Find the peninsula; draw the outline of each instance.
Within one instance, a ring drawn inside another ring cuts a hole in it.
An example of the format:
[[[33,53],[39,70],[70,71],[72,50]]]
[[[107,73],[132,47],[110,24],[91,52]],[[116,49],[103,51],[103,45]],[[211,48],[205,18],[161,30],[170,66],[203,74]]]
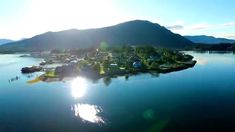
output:
[[[22,72],[26,73],[30,72],[43,71],[46,73],[39,77],[40,80],[45,81],[49,79],[56,78],[59,80],[61,80],[66,77],[81,76],[98,79],[104,77],[110,77],[124,75],[129,75],[141,73],[155,72],[160,73],[164,73],[186,69],[192,67],[197,63],[193,60],[193,56],[184,54],[183,52],[171,50],[163,48],[158,48],[150,46],[126,46],[108,47],[104,41],[99,48],[81,49],[59,50],[53,50],[49,52],[42,52],[32,53],[32,56],[37,57],[43,57],[44,61],[40,63],[40,66],[26,67],[22,68]],[[62,65],[53,68],[48,68],[47,64],[48,65],[58,63]]]

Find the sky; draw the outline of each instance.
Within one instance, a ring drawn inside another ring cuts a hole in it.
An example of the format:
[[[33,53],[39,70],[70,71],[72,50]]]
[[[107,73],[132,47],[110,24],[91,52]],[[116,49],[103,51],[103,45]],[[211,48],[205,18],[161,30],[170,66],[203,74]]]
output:
[[[140,19],[141,20],[147,20],[161,25],[166,27],[173,32],[183,35],[208,35],[218,37],[223,37],[233,39],[235,39],[235,8],[234,10],[235,0],[0,0],[0,38],[4,38],[16,40],[27,38],[50,31],[58,31],[72,29],[79,29],[96,28],[114,25],[123,22]]]

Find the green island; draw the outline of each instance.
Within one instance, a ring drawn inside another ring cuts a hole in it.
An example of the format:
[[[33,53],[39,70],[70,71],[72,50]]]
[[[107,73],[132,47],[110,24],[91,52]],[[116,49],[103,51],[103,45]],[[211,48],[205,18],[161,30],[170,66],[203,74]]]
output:
[[[47,81],[48,79],[61,80],[66,77],[83,76],[88,78],[97,79],[105,77],[111,77],[127,75],[132,75],[140,73],[156,72],[157,73],[166,73],[185,69],[195,66],[196,62],[191,55],[187,55],[180,51],[163,48],[158,48],[150,46],[145,45],[141,46],[124,46],[110,47],[104,43],[98,48],[80,49],[60,50],[56,49],[48,52],[42,52],[32,53],[32,56],[43,57],[44,61],[39,64],[39,66],[25,67],[20,70],[24,73],[30,73],[38,71],[42,71],[46,72],[37,79],[38,80]],[[52,64],[57,64],[60,63],[61,65],[53,68],[44,66]]]

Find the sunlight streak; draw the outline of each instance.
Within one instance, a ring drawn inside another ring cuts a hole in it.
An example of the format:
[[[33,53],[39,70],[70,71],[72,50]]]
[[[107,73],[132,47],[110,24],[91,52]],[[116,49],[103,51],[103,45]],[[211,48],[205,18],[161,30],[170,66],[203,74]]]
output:
[[[72,81],[70,86],[71,88],[71,93],[72,95],[75,99],[83,97],[86,93],[87,85],[87,83],[85,79],[80,77],[75,78],[73,81]]]
[[[208,60],[202,58],[198,58],[197,60],[197,64],[202,65],[206,65],[208,62]]]

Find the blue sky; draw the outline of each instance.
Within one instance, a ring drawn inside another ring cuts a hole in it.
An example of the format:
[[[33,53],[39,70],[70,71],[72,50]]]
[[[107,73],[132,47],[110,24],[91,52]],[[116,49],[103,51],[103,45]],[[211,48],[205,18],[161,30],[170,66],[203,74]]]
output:
[[[210,35],[235,39],[235,8],[234,10],[235,0],[0,0],[0,38],[18,39],[31,37],[35,35],[49,31],[59,31],[74,28],[81,29],[101,27],[113,25],[121,22],[138,19],[146,20],[163,25],[174,32],[184,35]]]

